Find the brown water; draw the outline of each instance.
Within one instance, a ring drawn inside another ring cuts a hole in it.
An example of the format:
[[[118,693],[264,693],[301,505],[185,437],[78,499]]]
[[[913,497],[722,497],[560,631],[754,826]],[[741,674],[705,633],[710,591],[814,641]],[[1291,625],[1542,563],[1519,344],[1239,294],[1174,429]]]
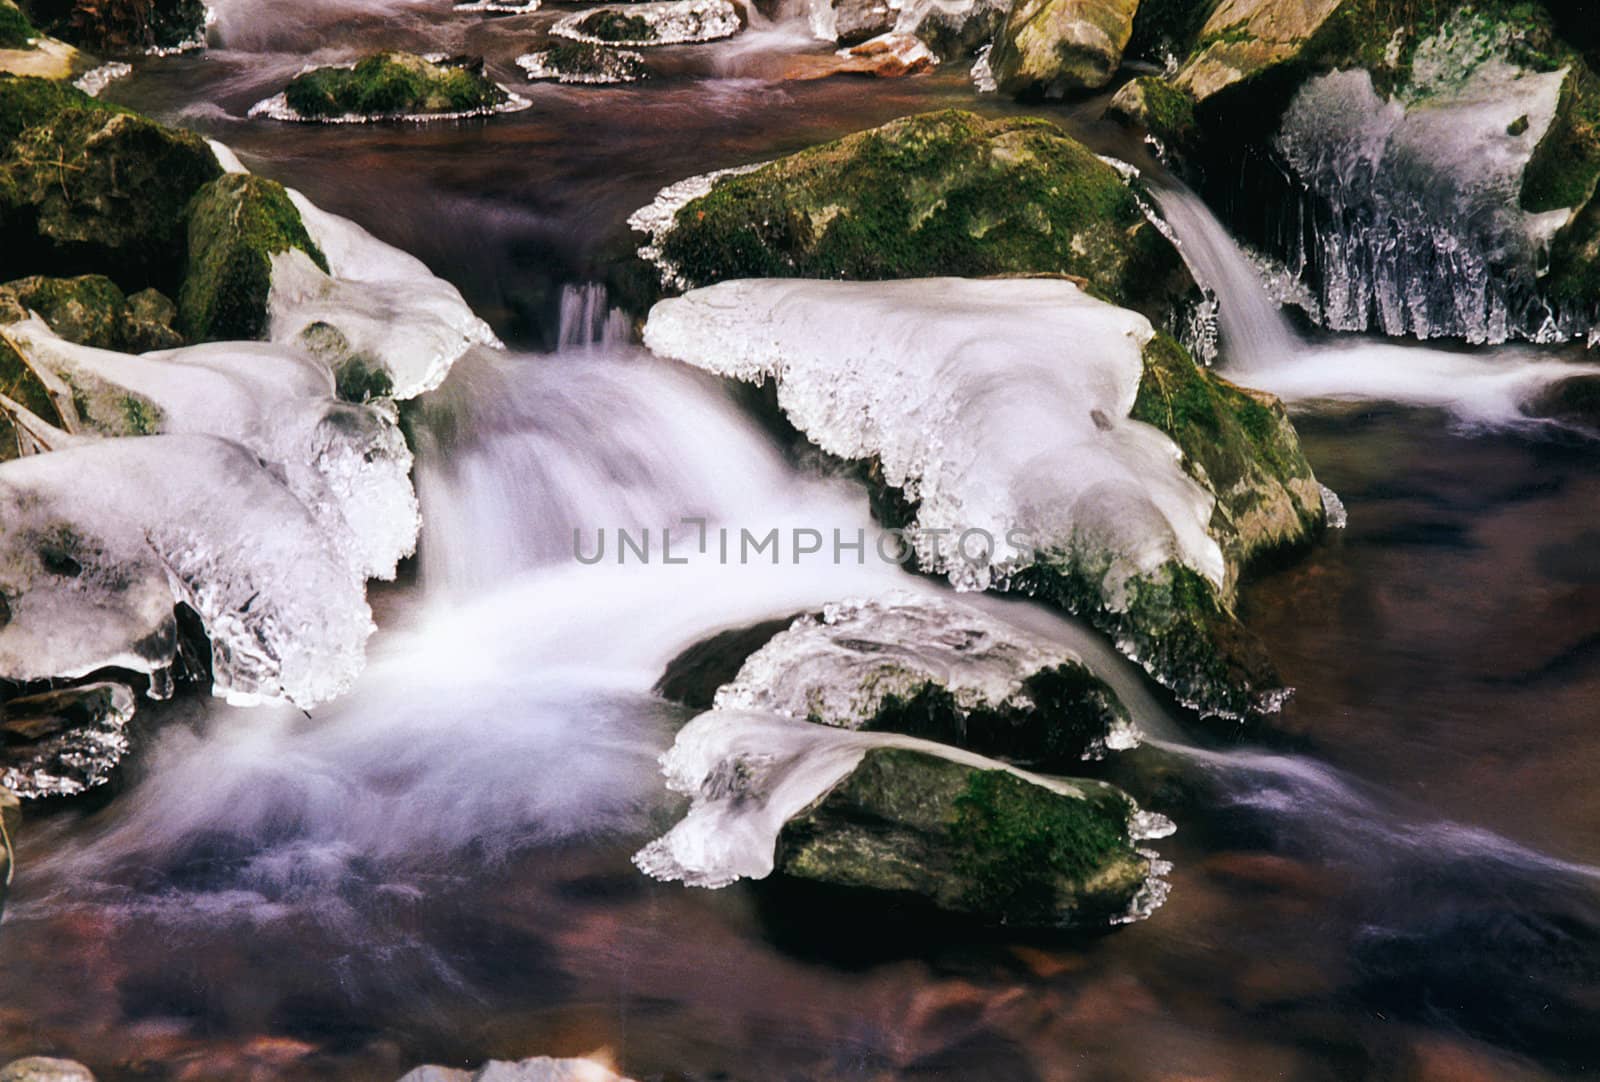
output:
[[[604,797],[583,796],[576,828],[565,804],[484,827],[484,839],[395,857],[327,850],[334,875],[297,880],[262,875],[251,860],[297,838],[312,812],[289,809],[250,835],[195,829],[174,849],[135,853],[94,884],[75,881],[76,858],[130,825],[162,829],[183,797],[158,786],[186,740],[216,760],[219,786],[249,737],[219,738],[199,703],[182,706],[117,801],[34,825],[23,838],[20,879],[0,937],[0,1057],[50,1051],[85,1060],[105,1078],[395,1078],[416,1063],[604,1051],[638,1079],[1481,1079],[1582,1077],[1600,1066],[1599,798],[1588,774],[1600,751],[1599,461],[1592,446],[1528,433],[1465,432],[1432,412],[1349,407],[1299,418],[1312,464],[1349,505],[1350,526],[1246,590],[1244,611],[1298,691],[1277,732],[1244,747],[1135,752],[1122,774],[1137,796],[1181,824],[1158,848],[1175,864],[1170,900],[1149,920],[1101,937],[1029,939],[924,923],[762,883],[704,892],[645,880],[627,858],[675,813],[650,762],[686,714],[637,694],[570,702],[554,689],[533,725],[563,725],[549,765],[529,738],[529,788],[577,773]],[[533,349],[552,341],[560,285],[595,278],[631,240],[620,222],[664,184],[696,172],[761,159],[906,113],[955,104],[992,110],[955,68],[904,82],[774,82],[782,56],[734,45],[674,50],[677,77],[623,90],[524,87],[507,64],[549,15],[495,21],[427,15],[328,22],[313,37],[333,55],[348,41],[480,50],[534,108],[491,120],[422,126],[304,127],[236,119],[300,65],[300,57],[235,52],[153,61],[111,95],[225,140],[251,165],[427,260],[514,344]],[[362,775],[375,802],[430,765],[425,759]],[[1105,149],[1119,136],[1087,122],[1093,106],[1050,113]],[[255,40],[306,49],[307,36],[262,25]],[[466,759],[475,732],[466,718],[444,718]]]

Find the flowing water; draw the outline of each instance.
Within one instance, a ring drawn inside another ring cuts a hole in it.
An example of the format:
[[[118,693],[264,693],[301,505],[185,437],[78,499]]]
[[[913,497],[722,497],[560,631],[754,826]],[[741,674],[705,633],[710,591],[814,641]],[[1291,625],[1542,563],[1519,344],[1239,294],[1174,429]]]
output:
[[[1105,936],[1032,938],[905,922],[759,882],[705,891],[644,878],[629,857],[682,815],[655,762],[691,714],[651,693],[668,659],[706,635],[860,596],[947,589],[882,565],[727,566],[703,552],[681,565],[575,561],[573,531],[662,529],[688,517],[753,528],[867,528],[866,495],[779,441],[746,395],[640,350],[594,280],[631,240],[619,223],[665,182],[764,158],[913,111],[974,102],[963,70],[898,82],[785,82],[777,77],[805,38],[790,25],[758,26],[726,45],[669,52],[676,74],[654,85],[600,90],[521,85],[508,62],[555,13],[492,20],[441,13],[436,3],[353,0],[339,5],[221,5],[221,49],[151,62],[110,95],[222,138],[250,164],[421,257],[458,287],[515,350],[472,352],[414,418],[425,532],[413,579],[379,592],[371,665],[352,695],[310,714],[182,700],[145,723],[142,748],[115,800],[31,821],[0,939],[0,1057],[51,1050],[87,1061],[105,1078],[396,1078],[415,1063],[606,1051],[634,1078],[1577,1078],[1600,1065],[1600,799],[1589,768],[1600,748],[1600,541],[1592,522],[1600,481],[1592,444],[1519,420],[1527,390],[1574,369],[1552,351],[1447,352],[1361,339],[1309,339],[1284,320],[1231,240],[1192,196],[1164,187],[1160,199],[1199,275],[1221,295],[1224,360],[1236,377],[1291,396],[1309,456],[1351,515],[1297,562],[1246,585],[1243,612],[1298,689],[1275,734],[1244,746],[1183,728],[1132,668],[1073,622],[1022,601],[979,599],[987,613],[1079,651],[1106,673],[1152,741],[1107,763],[1110,776],[1180,825],[1158,848],[1173,865],[1170,899],[1152,918]],[[381,44],[480,52],[534,107],[487,121],[407,127],[301,127],[239,117],[301,65]],[[1089,119],[1093,105],[1051,114],[1104,152],[1134,152]]]

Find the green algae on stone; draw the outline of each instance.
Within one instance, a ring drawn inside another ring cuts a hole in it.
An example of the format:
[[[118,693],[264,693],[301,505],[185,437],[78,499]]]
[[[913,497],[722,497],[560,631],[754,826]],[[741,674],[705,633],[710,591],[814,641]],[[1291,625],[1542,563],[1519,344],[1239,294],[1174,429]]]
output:
[[[186,335],[193,341],[262,338],[267,331],[272,255],[298,247],[326,271],[326,260],[310,237],[284,188],[276,182],[247,174],[227,174],[207,186],[195,197],[188,226],[188,272],[179,296],[180,319]]]
[[[1123,85],[1111,99],[1106,116],[1126,126],[1142,129],[1168,150],[1183,154],[1198,141],[1194,98],[1167,80],[1156,76],[1140,76]]]
[[[32,25],[25,14],[10,0],[0,0],[0,49],[28,49],[34,40],[41,36],[41,32]]]
[[[1125,912],[1148,878],[1149,860],[1134,850],[1126,825],[1134,805],[1122,792],[1101,782],[1073,781],[1077,795],[1056,792],[1003,770],[986,770],[913,749],[879,748],[868,751],[850,775],[785,824],[778,840],[777,867],[785,876],[843,887],[920,898],[942,910],[1004,924],[1031,927],[1101,926]]]
[[[440,64],[406,52],[386,52],[367,57],[352,68],[324,67],[297,76],[284,91],[285,102],[299,116],[311,119],[337,119],[350,116],[371,117],[469,113],[488,110],[506,104],[510,95],[481,72],[481,64]]]
[[[1185,469],[1217,498],[1211,531],[1221,544],[1232,577],[1260,555],[1308,542],[1322,526],[1324,515],[1320,488],[1283,404],[1275,396],[1236,385],[1195,364],[1183,346],[1159,332],[1143,349],[1144,370],[1131,418],[1151,424],[1165,433],[1183,450]]]
[[[40,273],[62,276],[90,273],[106,274],[126,290],[152,286],[171,291],[182,277],[186,236],[186,208],[195,191],[222,172],[209,146],[199,137],[103,104],[71,88],[47,80],[0,78],[0,187],[0,279]]]
[[[1119,173],[1048,121],[1028,118],[985,119],[964,111],[951,110],[900,119],[717,181],[709,193],[684,205],[660,245],[662,256],[689,284],[704,285],[735,278],[784,277],[871,279],[1061,273],[1083,278],[1093,293],[1166,324],[1195,288],[1173,245],[1146,220],[1134,193]]]

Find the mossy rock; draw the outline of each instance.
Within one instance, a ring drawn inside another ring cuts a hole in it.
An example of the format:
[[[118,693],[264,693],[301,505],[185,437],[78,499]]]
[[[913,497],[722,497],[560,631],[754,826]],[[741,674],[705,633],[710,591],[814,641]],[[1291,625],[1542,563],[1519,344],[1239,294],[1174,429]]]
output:
[[[1075,782],[1080,795],[1060,794],[1001,769],[985,770],[916,750],[883,747],[869,751],[853,772],[783,826],[777,849],[777,869],[785,876],[833,886],[919,899],[939,909],[995,923],[1027,927],[1102,927],[1127,909],[1148,878],[1149,860],[1134,850],[1127,827],[1133,803],[1114,787],[1091,781]]]
[[[39,273],[61,276],[100,272],[127,289],[151,286],[172,292],[181,278],[186,246],[185,211],[196,190],[222,172],[211,150],[201,138],[103,104],[75,90],[46,80],[0,78],[0,137],[8,137],[0,156],[0,279]]]
[[[693,286],[740,278],[781,277],[868,279],[1044,273],[1064,273],[1084,279],[1095,295],[1148,315],[1159,325],[1170,324],[1175,310],[1196,296],[1193,281],[1173,246],[1145,218],[1134,193],[1117,172],[1048,121],[1028,118],[988,119],[952,110],[909,117],[777,160],[751,172],[722,178],[707,195],[685,204],[660,246],[665,259]]]
[[[1119,67],[1124,50],[1131,37],[1137,0],[1018,0],[1012,6],[1005,23],[996,38],[990,61],[998,89],[1003,93],[1058,98],[1076,92],[1099,89],[1109,83]]]
[[[195,198],[188,223],[188,269],[179,298],[180,321],[186,335],[193,341],[263,338],[267,332],[272,256],[297,247],[311,257],[325,271],[326,259],[306,231],[300,215],[280,183],[248,174],[228,174],[207,185]]]
[[[1185,349],[1171,338],[1160,333],[1143,349],[1144,371],[1131,417],[1162,430],[1183,450],[1185,469],[1218,499],[1210,529],[1221,545],[1233,579],[1257,557],[1306,543],[1322,528],[1324,517],[1321,490],[1282,402],[1273,395],[1241,387],[1196,364]]]
[[[376,118],[413,115],[468,113],[486,110],[505,104],[510,96],[482,73],[481,61],[435,63],[411,53],[388,52],[366,57],[352,68],[324,67],[297,76],[285,90],[285,101],[299,116],[312,119],[334,119],[349,116]]]
[[[137,353],[180,346],[184,341],[172,326],[177,312],[172,302],[157,290],[146,290],[127,299],[112,280],[97,274],[64,279],[33,276],[0,285],[0,296],[15,302],[19,310],[31,310],[40,316],[56,334],[72,342],[103,349]],[[4,314],[0,314],[0,323],[9,321]]]
[[[603,41],[630,44],[652,42],[657,38],[657,31],[650,21],[639,15],[613,9],[602,9],[579,21],[575,28],[578,32]]]
[[[35,28],[24,13],[11,0],[0,0],[0,49],[28,49],[34,40],[41,36],[41,32]]]
[[[10,345],[0,339],[0,393],[27,409],[47,423],[59,427],[61,419],[49,392]],[[20,456],[23,448],[20,435],[8,413],[0,408],[0,463]],[[0,323],[12,321],[6,317],[20,318],[16,313],[7,311],[8,302],[0,297]],[[0,615],[4,615],[4,609],[0,607]],[[0,619],[0,628],[6,622]]]
[[[172,49],[194,41],[204,32],[207,10],[202,0],[31,0],[24,0],[35,21],[55,37],[101,55],[142,54],[151,49]]]
[[[1046,770],[1066,768],[1103,753],[1104,742],[1114,727],[1129,723],[1128,712],[1109,685],[1082,665],[1067,663],[1033,672],[1021,685],[1027,705],[965,707],[948,688],[931,680],[908,694],[888,694],[862,729],[914,736],[971,750],[981,754]]]
[[[1194,147],[1198,140],[1194,98],[1167,80],[1156,76],[1140,76],[1123,85],[1113,97],[1107,108],[1107,117],[1129,127],[1143,131],[1155,139],[1169,152],[1182,157]]]

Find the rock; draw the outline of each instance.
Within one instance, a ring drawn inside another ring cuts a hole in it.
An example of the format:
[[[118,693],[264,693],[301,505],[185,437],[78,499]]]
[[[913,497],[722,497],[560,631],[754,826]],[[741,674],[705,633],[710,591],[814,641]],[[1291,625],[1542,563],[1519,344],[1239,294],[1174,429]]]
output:
[[[592,1059],[580,1058],[560,1059],[548,1057],[534,1057],[517,1062],[490,1060],[475,1072],[434,1066],[419,1067],[406,1074],[399,1082],[630,1082]]]
[[[1180,155],[1197,140],[1193,98],[1164,79],[1152,76],[1140,76],[1123,85],[1113,96],[1107,108],[1107,117],[1129,127],[1141,130],[1158,141],[1164,149]]]
[[[782,77],[791,80],[809,80],[841,75],[861,75],[882,78],[898,78],[930,70],[939,62],[934,53],[921,39],[909,34],[889,33],[826,56],[811,54],[797,54],[789,58]]]
[[[44,36],[42,32],[32,25],[25,14],[10,0],[0,0],[0,50],[29,50],[37,39]]]
[[[611,84],[640,81],[649,75],[642,54],[626,50],[612,49],[585,42],[557,42],[547,50],[518,57],[516,62],[532,80],[551,79],[564,83],[581,84]]]
[[[605,7],[572,13],[556,22],[551,29],[552,35],[590,44],[643,47],[717,40],[735,35],[746,24],[743,9],[728,0],[666,0],[666,2],[632,3],[618,7]]]
[[[775,636],[789,627],[800,616],[791,616],[762,622],[748,627],[731,629],[716,634],[688,648],[670,662],[653,690],[668,700],[699,709],[709,709],[713,704],[717,691],[736,677],[747,659]]]
[[[1524,407],[1529,416],[1550,420],[1595,434],[1600,434],[1600,377],[1586,375],[1574,377],[1549,385]]]
[[[905,118],[710,183],[708,194],[690,200],[671,217],[645,253],[655,256],[669,283],[703,285],[734,278],[781,277],[880,279],[928,276],[1063,273],[1086,279],[1096,293],[1164,324],[1196,296],[1193,282],[1171,243],[1145,219],[1135,195],[1117,172],[1046,120],[1012,118],[991,120],[954,110]]]
[[[785,824],[778,839],[777,869],[788,877],[849,888],[920,897],[940,909],[1009,925],[1045,927],[1102,926],[1126,911],[1150,875],[1150,860],[1133,849],[1128,830],[1131,801],[1110,786],[1079,782],[1079,796],[1054,792],[1001,769],[982,769],[902,747],[870,749],[850,774]]]
[[[1320,45],[1315,36],[1346,0],[1221,0],[1200,29],[1197,53],[1190,57],[1176,76],[1177,85],[1203,102],[1230,86],[1251,80],[1276,67],[1300,58],[1309,46]]]
[[[1009,94],[1035,94],[1058,99],[1072,92],[1097,89],[1106,85],[1116,72],[1131,35],[1137,0],[1015,0],[989,58],[999,91]]]
[[[133,692],[121,683],[99,682],[11,699],[0,704],[0,785],[25,799],[55,796],[73,796],[107,783],[130,746],[126,729],[136,710]]]
[[[934,598],[905,596],[882,600],[843,602],[827,606],[820,618],[802,617],[751,654],[737,673],[714,697],[718,710],[764,711],[854,730],[889,732],[920,737],[1047,769],[1102,756],[1109,746],[1131,747],[1138,738],[1117,695],[1070,650],[999,622],[970,607]]]
[[[438,115],[469,115],[491,112],[512,102],[509,94],[482,73],[482,60],[436,63],[411,53],[389,52],[369,56],[352,67],[322,67],[300,75],[290,82],[282,97],[292,115],[273,114],[285,119],[330,120]]]
[[[26,5],[39,25],[63,40],[102,55],[141,54],[152,50],[171,51],[203,45],[208,10],[202,0],[144,0],[138,3],[105,3],[100,0],[25,0]]]
[[[111,280],[99,275],[86,275],[65,280],[35,276],[0,285],[0,326],[24,318],[30,310],[41,316],[54,332],[67,340],[99,348],[137,352],[178,347],[184,341],[171,325],[177,311],[170,300],[152,288],[127,299]],[[3,301],[14,301],[14,309]]]
[[[187,204],[199,188],[222,172],[210,148],[202,139],[101,103],[68,86],[43,80],[0,77],[0,253],[0,277],[13,277],[20,272],[65,275],[95,273],[107,275],[125,289],[151,286],[172,292],[183,275]]]
[[[178,300],[183,331],[193,341],[264,339],[269,326],[268,301],[271,289],[272,256],[296,248],[306,253],[325,272],[328,262],[307,232],[298,211],[279,183],[247,174],[228,174],[207,185],[195,197],[188,225],[188,271]]]
[[[13,1061],[0,1069],[0,1082],[95,1082],[94,1076],[87,1067],[74,1061],[45,1057],[30,1057]]]
[[[854,45],[894,31],[900,15],[899,4],[891,5],[885,0],[832,0],[830,7],[833,24],[831,36],[841,45]]]
[[[941,59],[948,60],[971,56],[993,41],[1004,21],[1009,7],[1008,0],[942,0],[937,3],[916,4],[895,26],[896,32],[913,33],[927,43]]]

